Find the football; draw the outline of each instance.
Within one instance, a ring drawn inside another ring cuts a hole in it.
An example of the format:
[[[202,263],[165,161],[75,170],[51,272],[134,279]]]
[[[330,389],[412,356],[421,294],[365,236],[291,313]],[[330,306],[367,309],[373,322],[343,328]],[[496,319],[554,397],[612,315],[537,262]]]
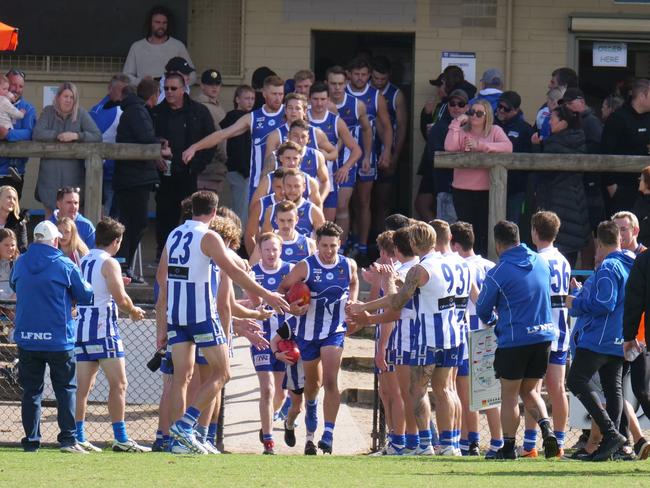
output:
[[[286,294],[285,298],[288,303],[299,302],[299,305],[306,305],[310,303],[310,290],[308,286],[303,282],[298,282],[291,287]]]
[[[278,350],[285,353],[288,359],[295,363],[300,359],[300,352],[296,344],[292,339],[288,339],[278,341]]]

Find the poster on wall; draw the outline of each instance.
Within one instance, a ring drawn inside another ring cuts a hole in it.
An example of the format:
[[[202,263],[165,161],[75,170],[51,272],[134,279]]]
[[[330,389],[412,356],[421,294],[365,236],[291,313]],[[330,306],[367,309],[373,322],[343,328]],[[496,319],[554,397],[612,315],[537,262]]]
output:
[[[41,106],[45,107],[49,105],[52,105],[58,89],[58,86],[43,86],[43,105]]]
[[[592,50],[593,62],[593,67],[627,67],[627,43],[623,42],[594,42]]]
[[[473,52],[442,52],[441,65],[442,72],[448,66],[452,66],[452,65],[460,67],[463,71],[465,80],[475,85],[476,83],[476,54]]]

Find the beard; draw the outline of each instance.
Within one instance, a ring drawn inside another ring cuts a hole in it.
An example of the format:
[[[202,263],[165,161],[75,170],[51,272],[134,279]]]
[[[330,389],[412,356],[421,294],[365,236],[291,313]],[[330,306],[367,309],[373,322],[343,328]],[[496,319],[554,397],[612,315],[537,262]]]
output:
[[[167,36],[167,33],[165,29],[161,28],[156,30],[153,32],[154,37],[159,38],[163,38]]]

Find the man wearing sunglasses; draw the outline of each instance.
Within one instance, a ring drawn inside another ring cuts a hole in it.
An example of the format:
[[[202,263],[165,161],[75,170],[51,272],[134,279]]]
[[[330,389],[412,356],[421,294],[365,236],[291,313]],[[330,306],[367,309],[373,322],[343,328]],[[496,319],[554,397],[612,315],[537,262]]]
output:
[[[514,153],[528,153],[532,152],[531,138],[534,131],[530,124],[526,122],[520,109],[521,97],[517,92],[507,91],[502,93],[497,102],[495,124],[501,127],[512,143]],[[508,171],[507,192],[507,219],[512,222],[519,223],[525,198],[528,176],[528,171]]]
[[[6,75],[9,81],[9,91],[15,96],[15,100],[14,104],[17,109],[26,111],[23,118],[14,122],[12,130],[0,127],[0,141],[14,142],[21,141],[28,141],[32,139],[32,131],[36,122],[36,111],[34,107],[22,97],[25,83],[25,72],[13,68],[8,71]],[[0,186],[9,185],[15,188],[20,198],[22,192],[25,170],[25,164],[29,158],[0,158]]]

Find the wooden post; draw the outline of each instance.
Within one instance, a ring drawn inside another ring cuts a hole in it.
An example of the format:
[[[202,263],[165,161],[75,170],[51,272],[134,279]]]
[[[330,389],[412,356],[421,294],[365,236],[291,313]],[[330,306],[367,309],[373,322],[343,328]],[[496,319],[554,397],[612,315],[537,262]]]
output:
[[[489,211],[488,218],[488,255],[490,260],[496,261],[497,257],[496,253],[493,229],[497,222],[506,218],[507,198],[507,171],[505,167],[501,165],[496,165],[490,169]]]
[[[84,201],[84,216],[90,220],[96,225],[102,215],[102,195],[103,173],[103,160],[100,154],[95,153],[90,155],[85,161],[85,188],[83,197]]]

